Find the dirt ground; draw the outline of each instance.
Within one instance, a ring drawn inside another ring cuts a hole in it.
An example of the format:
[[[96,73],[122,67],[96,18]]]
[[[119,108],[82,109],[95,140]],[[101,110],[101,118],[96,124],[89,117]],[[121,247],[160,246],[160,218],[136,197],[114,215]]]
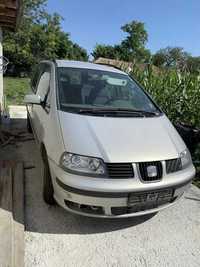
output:
[[[24,161],[25,172],[25,267],[69,267],[99,267],[110,266],[114,267],[151,266],[163,266],[200,267],[200,190],[193,185],[182,200],[172,207],[152,216],[119,220],[92,219],[71,214],[58,206],[51,207],[45,204],[42,199],[42,167],[41,158],[37,147],[34,141],[27,141],[14,145],[10,145],[0,150],[0,158]],[[24,131],[26,123],[25,119],[14,120],[13,127],[17,127]]]

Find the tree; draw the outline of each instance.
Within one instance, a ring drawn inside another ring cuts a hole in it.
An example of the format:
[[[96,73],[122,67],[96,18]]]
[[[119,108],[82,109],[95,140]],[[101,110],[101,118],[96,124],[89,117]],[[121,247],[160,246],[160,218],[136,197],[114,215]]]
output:
[[[100,57],[108,58],[112,59],[116,59],[117,58],[117,54],[115,49],[116,48],[110,45],[103,45],[97,44],[92,54],[92,57],[93,55],[94,59],[96,59]]]
[[[149,61],[150,57],[150,51],[144,48],[148,40],[148,34],[146,30],[145,29],[144,23],[136,21],[133,21],[121,27],[122,31],[123,31],[128,34],[126,38],[122,41],[121,45],[123,49],[128,51],[128,56],[127,60],[135,60],[140,62],[144,62]]]
[[[186,68],[187,66],[187,60],[190,55],[186,52],[180,47],[167,47],[163,49],[160,49],[154,56],[153,54],[152,60],[153,64],[159,67],[165,67],[172,68],[172,67],[181,69],[181,70]]]
[[[25,22],[26,24],[28,20],[31,22],[35,22],[37,23],[41,21],[47,14],[46,10],[45,9],[47,2],[47,0],[23,0],[23,15],[22,22],[27,21]]]
[[[95,48],[92,54],[95,59],[101,57],[120,60],[129,61],[145,62],[149,62],[151,56],[150,51],[145,48],[146,43],[148,39],[148,35],[146,29],[145,31],[144,23],[136,21],[133,21],[121,27],[121,29],[128,35],[126,37],[120,44],[112,46],[110,45],[102,45],[98,44]]]
[[[78,60],[84,61],[88,61],[88,58],[87,51],[78,45],[79,44],[73,43],[71,41],[71,47],[73,48],[69,48],[68,51],[72,50],[71,51],[71,52],[68,57],[69,59]]]
[[[165,66],[166,62],[166,55],[159,50],[159,51],[152,56],[152,62],[155,66],[160,67],[161,67]]]
[[[88,60],[88,56],[86,50],[74,43],[70,39],[70,35],[61,30],[61,22],[62,18],[59,14],[55,13],[52,16],[45,11],[45,6],[46,0],[25,0],[24,5],[25,3],[24,11],[27,16],[24,16],[20,27],[16,33],[5,32],[4,41],[4,54],[11,62],[7,71],[18,76],[21,72],[26,73],[30,73],[32,69],[40,60],[47,59],[65,59]]]

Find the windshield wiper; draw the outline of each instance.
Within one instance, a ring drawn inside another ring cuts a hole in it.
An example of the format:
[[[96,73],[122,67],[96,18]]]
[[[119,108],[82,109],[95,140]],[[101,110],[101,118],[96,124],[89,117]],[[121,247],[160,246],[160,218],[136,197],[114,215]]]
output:
[[[89,114],[103,116],[121,116],[126,117],[124,116],[137,117],[150,117],[159,116],[160,114],[160,112],[154,112],[142,110],[128,108],[108,107],[98,106],[100,107],[95,106],[91,107],[70,106],[62,104],[62,106],[66,111],[75,113],[84,114]]]
[[[146,116],[157,116],[161,113],[157,112],[149,111],[142,110],[139,110],[135,109],[137,110],[132,109],[128,109],[128,110],[133,112],[140,113]],[[124,110],[123,108],[122,110]]]
[[[136,113],[144,115],[150,115],[155,116],[159,114],[155,112],[153,112],[142,110],[134,109],[124,108],[115,108],[114,110],[122,112],[127,112]]]
[[[120,114],[125,115],[141,117],[152,116],[156,116],[159,114],[155,112],[151,112],[142,110],[138,110],[122,108],[106,108],[108,109],[102,108],[83,108],[85,109],[80,109],[79,108],[78,113],[83,114],[102,114],[107,115],[111,114],[120,115]]]
[[[108,109],[96,108],[98,109],[94,108],[89,108],[91,109],[81,109],[77,112],[80,114],[89,114],[105,116],[131,116],[144,117],[144,115],[142,114],[140,114],[136,112],[129,111],[114,109]]]

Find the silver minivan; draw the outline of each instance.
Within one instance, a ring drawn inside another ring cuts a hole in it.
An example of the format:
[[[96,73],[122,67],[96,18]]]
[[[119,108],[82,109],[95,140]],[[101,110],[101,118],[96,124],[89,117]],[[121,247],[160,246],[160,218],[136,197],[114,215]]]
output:
[[[33,131],[41,152],[44,164],[43,187],[44,200],[49,204],[56,202],[68,211],[87,216],[115,218],[137,216],[156,212],[172,205],[182,196],[185,190],[190,184],[195,174],[195,169],[192,163],[190,153],[180,136],[166,116],[137,82],[125,73],[117,69],[107,66],[89,63],[61,60],[54,61],[44,61],[40,63],[31,82],[32,94],[25,97],[25,101],[27,105],[28,117],[27,123],[29,131]]]

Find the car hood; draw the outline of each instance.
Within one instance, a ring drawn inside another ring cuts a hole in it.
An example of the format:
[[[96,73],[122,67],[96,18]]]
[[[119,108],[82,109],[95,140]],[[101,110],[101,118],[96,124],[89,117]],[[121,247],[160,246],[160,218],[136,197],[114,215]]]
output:
[[[86,155],[101,158],[106,162],[138,162],[163,160],[177,158],[179,155],[186,147],[178,133],[165,115],[157,117],[145,118],[138,118],[100,117],[84,115],[58,111],[62,134],[66,151],[82,155]]]

